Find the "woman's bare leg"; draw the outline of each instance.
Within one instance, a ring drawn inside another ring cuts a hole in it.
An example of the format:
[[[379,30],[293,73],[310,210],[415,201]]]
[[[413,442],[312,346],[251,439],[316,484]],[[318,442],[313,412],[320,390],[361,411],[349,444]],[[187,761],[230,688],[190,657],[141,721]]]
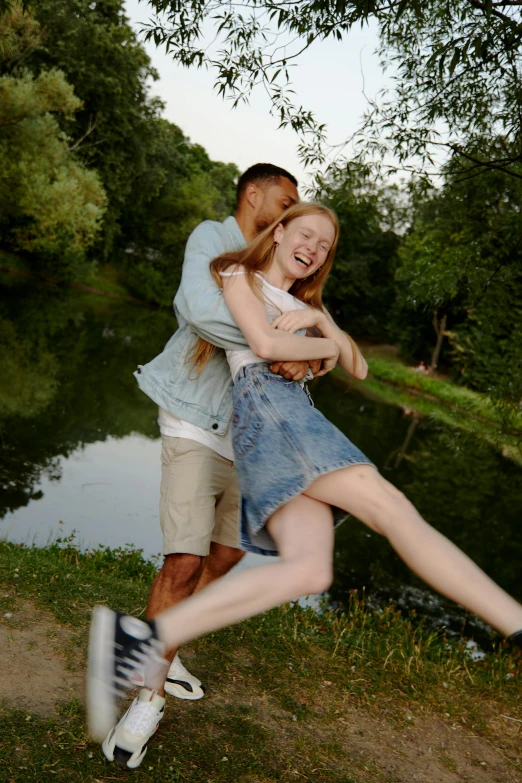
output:
[[[522,606],[495,583],[462,551],[427,523],[403,494],[381,476],[372,466],[358,465],[336,471],[319,478],[308,488],[306,494],[316,499],[339,507],[351,513],[375,531],[385,536],[398,554],[412,570],[437,591],[473,612],[505,635],[509,635],[522,628]]]
[[[200,592],[155,617],[159,635],[168,649],[207,633],[238,622],[280,604],[304,595],[322,592],[330,585],[332,577],[333,543],[333,521],[330,507],[309,497],[298,496],[276,512],[268,522],[270,532],[276,542],[280,558],[279,562],[272,563],[231,575],[211,584]]]

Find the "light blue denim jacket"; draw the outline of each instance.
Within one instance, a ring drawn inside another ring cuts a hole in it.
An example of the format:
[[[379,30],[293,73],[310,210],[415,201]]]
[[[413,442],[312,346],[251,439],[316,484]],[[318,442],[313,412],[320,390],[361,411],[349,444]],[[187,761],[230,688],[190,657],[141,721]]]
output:
[[[222,293],[212,277],[209,267],[211,260],[220,255],[246,246],[246,241],[234,217],[229,217],[222,223],[207,220],[195,228],[187,242],[180,285],[173,302],[179,328],[169,340],[162,353],[134,373],[140,388],[160,406],[179,418],[219,434],[226,433],[232,414],[232,379],[224,351],[218,350],[197,378],[187,362],[187,358],[198,335],[222,349],[241,350],[248,346],[225,304]]]

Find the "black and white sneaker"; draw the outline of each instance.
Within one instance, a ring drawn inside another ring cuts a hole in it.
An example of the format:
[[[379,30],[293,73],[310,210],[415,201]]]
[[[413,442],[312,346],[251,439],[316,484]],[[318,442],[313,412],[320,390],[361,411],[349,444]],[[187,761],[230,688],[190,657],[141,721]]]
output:
[[[135,769],[140,765],[147,751],[147,743],[156,731],[164,713],[165,698],[158,695],[156,691],[142,689],[116,726],[110,730],[102,745],[102,749],[106,758],[124,768]]]
[[[93,611],[89,645],[87,683],[87,712],[89,733],[93,740],[102,742],[116,722],[117,701],[124,695],[126,689],[132,687],[131,679],[135,669],[139,667],[144,671],[147,685],[163,681],[169,664],[164,660],[165,648],[158,638],[154,621],[143,621],[130,616],[114,612],[103,606],[96,606]]]
[[[199,679],[190,673],[182,663],[177,653],[168,671],[164,688],[166,693],[180,699],[187,700],[198,700],[204,697],[205,693],[205,688]]]

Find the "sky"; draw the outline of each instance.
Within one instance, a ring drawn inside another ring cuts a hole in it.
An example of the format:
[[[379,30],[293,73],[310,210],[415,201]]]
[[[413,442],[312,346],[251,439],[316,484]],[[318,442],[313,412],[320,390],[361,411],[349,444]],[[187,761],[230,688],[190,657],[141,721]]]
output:
[[[204,146],[212,159],[235,163],[241,171],[258,161],[270,162],[290,170],[298,179],[303,180],[304,170],[297,153],[298,137],[290,129],[278,130],[278,120],[271,116],[268,98],[259,90],[253,93],[249,104],[234,109],[214,92],[214,75],[210,71],[182,68],[152,42],[144,44],[161,78],[152,85],[152,93],[159,96],[166,104],[164,116],[179,126],[189,139]],[[327,41],[317,43],[303,55],[292,74],[293,85],[300,103],[317,114],[319,121],[327,123],[329,143],[339,144],[354,133],[368,104],[367,97],[374,98],[389,82],[389,74],[384,74],[375,51],[378,45],[378,38],[374,27],[353,30],[342,42]],[[149,6],[142,0],[126,0],[126,12],[135,30],[151,16]]]

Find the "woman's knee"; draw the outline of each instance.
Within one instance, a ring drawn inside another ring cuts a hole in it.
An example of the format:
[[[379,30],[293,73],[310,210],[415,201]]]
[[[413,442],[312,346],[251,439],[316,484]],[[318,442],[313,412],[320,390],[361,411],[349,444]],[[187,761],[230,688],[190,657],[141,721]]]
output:
[[[292,576],[298,595],[305,595],[316,594],[324,592],[331,586],[333,579],[333,567],[331,562],[311,558],[289,563],[289,568],[292,572]]]
[[[376,493],[372,499],[369,524],[376,532],[386,537],[391,536],[398,525],[403,525],[416,519],[421,520],[420,516],[413,505],[403,493],[395,487],[387,482],[387,486],[381,488],[380,492]]]

